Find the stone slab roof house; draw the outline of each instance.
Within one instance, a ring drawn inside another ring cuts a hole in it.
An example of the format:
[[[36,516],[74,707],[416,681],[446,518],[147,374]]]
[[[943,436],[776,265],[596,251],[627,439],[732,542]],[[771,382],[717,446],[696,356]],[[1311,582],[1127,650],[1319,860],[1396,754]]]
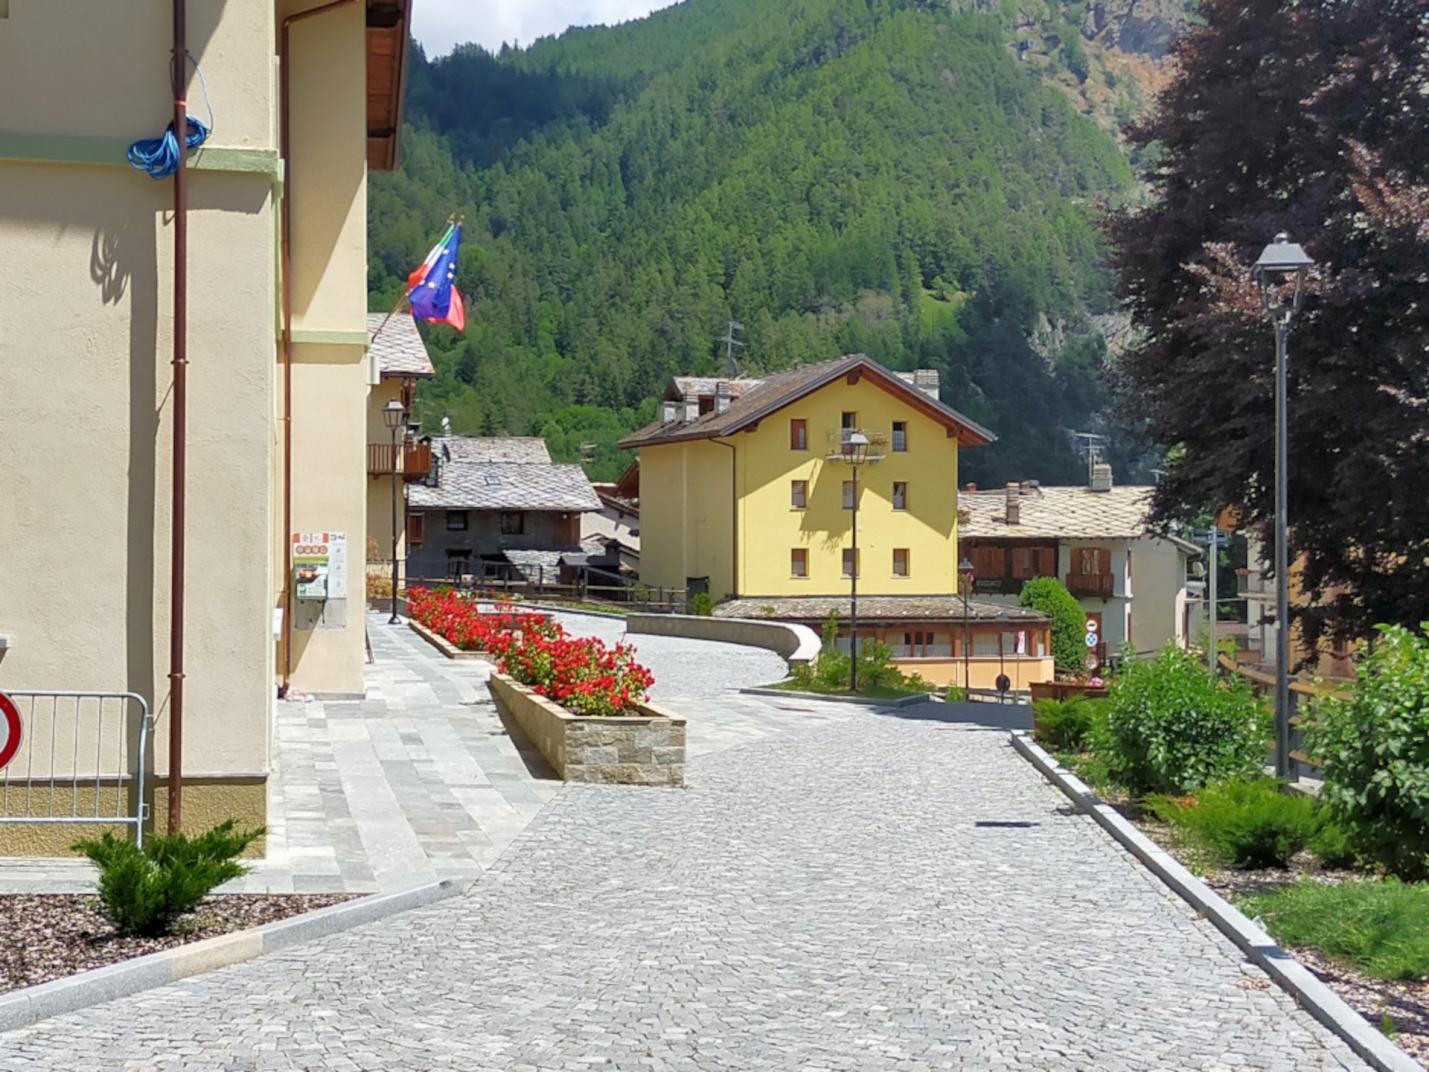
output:
[[[1096,465],[1086,486],[1041,486],[1035,482],[1009,484],[1004,488],[983,491],[970,485],[960,493],[960,556],[972,562],[975,573],[974,591],[979,598],[1015,605],[1026,580],[1042,576],[1057,577],[1078,598],[1099,641],[1089,650],[1102,662],[1129,646],[1140,653],[1155,650],[1169,641],[1185,646],[1190,634],[1187,566],[1201,550],[1181,538],[1152,531],[1146,520],[1152,488],[1145,486],[1115,487],[1110,466]]]
[[[581,543],[580,517],[601,508],[600,501],[580,465],[553,463],[543,439],[527,437],[448,437],[433,439],[432,473],[426,480],[407,485],[407,571],[413,580],[461,577],[557,579],[563,556],[587,554],[600,549]]]

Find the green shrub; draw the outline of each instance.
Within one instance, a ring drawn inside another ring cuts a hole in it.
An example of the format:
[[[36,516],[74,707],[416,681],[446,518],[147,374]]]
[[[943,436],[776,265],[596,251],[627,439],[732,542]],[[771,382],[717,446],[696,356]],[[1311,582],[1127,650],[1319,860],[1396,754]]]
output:
[[[1266,757],[1269,721],[1260,703],[1242,679],[1219,682],[1211,677],[1197,656],[1168,643],[1152,660],[1127,660],[1109,689],[1105,721],[1094,733],[1093,747],[1106,762],[1112,778],[1133,793],[1185,793],[1212,783],[1258,774]]]
[[[248,869],[235,860],[249,844],[265,833],[264,828],[236,833],[231,819],[193,838],[183,834],[151,836],[140,850],[132,841],[116,839],[111,832],[73,845],[99,868],[98,891],[106,914],[121,935],[152,937],[168,933],[179,916],[193,909],[214,887],[245,874]]]
[[[950,703],[961,703],[966,702],[968,698],[968,694],[966,689],[960,686],[954,685],[949,685],[946,689],[944,695],[945,702]]]
[[[1086,750],[1099,709],[1099,702],[1083,697],[1073,697],[1066,700],[1041,699],[1034,703],[1034,737],[1039,743],[1056,752],[1081,752]]]
[[[1224,783],[1204,788],[1193,797],[1153,796],[1145,802],[1151,811],[1226,866],[1244,869],[1269,867],[1282,868],[1311,841],[1321,824],[1314,800],[1306,796],[1284,792],[1277,783],[1267,778],[1252,781]]]
[[[1367,974],[1381,979],[1422,980],[1429,976],[1429,886],[1405,884],[1389,879],[1357,881],[1331,885],[1305,880],[1270,893],[1243,898],[1239,906],[1250,915],[1259,917],[1273,937],[1288,945],[1312,947]]]
[[[1351,868],[1357,865],[1359,856],[1352,835],[1321,806],[1321,825],[1307,846],[1323,867],[1337,869]]]
[[[708,592],[695,593],[691,601],[692,610],[695,615],[702,616],[709,616],[713,615],[714,599]]]
[[[1019,598],[1020,605],[1048,614],[1052,619],[1052,651],[1057,671],[1070,674],[1083,672],[1087,649],[1084,642],[1086,618],[1082,607],[1061,582],[1051,576],[1029,579],[1024,585]]]
[[[1404,880],[1429,879],[1429,639],[1427,622],[1419,635],[1398,626],[1381,626],[1375,648],[1359,662],[1355,685],[1347,696],[1322,700],[1313,706],[1306,730],[1307,749],[1321,765],[1324,783],[1322,796],[1330,810],[1364,854]]]

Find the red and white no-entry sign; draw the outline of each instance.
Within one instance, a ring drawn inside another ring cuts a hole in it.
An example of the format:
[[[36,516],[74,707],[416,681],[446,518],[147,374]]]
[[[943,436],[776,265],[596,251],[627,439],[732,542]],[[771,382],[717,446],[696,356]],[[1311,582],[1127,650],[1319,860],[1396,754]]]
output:
[[[4,768],[12,759],[19,749],[21,738],[21,722],[18,707],[6,694],[0,692],[0,769]]]

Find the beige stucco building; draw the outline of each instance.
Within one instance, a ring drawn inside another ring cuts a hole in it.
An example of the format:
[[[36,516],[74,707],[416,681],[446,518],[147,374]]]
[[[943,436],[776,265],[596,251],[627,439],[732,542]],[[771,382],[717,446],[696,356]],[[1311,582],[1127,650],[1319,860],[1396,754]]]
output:
[[[187,50],[202,69],[216,122],[210,141],[189,157],[187,493],[183,824],[196,828],[230,816],[255,825],[265,819],[274,698],[284,683],[298,693],[354,695],[362,692],[364,563],[368,520],[368,396],[374,377],[366,351],[366,174],[394,162],[409,0],[360,0],[332,5],[292,0],[187,0]],[[173,116],[169,78],[172,4],[76,0],[17,0],[0,6],[0,392],[10,416],[10,455],[0,474],[0,689],[135,691],[155,712],[153,814],[164,815],[169,709],[171,445],[173,441],[174,182],[154,180],[126,164],[129,143],[159,134]],[[289,541],[300,533],[343,534],[347,551],[347,598],[287,603]],[[74,840],[74,828],[0,826],[0,851],[52,851]],[[96,773],[82,761],[55,759],[61,780]],[[204,91],[190,78],[189,110],[207,123]],[[284,303],[284,246],[290,258],[290,303]]]

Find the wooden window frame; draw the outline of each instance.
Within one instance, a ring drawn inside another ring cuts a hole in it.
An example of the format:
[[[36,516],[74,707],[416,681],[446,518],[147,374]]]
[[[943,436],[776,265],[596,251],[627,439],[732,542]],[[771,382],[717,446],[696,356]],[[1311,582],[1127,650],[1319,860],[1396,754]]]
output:
[[[907,578],[911,576],[911,550],[907,548],[893,548],[892,553],[892,575],[896,578]],[[901,554],[902,571],[899,570],[900,556]]]
[[[408,550],[421,548],[424,539],[425,521],[425,512],[408,512],[406,519],[405,538]]]
[[[790,577],[797,579],[807,579],[809,575],[808,564],[808,552],[806,548],[791,548],[790,555]]]
[[[861,578],[860,561],[860,549],[844,548],[841,553],[841,576],[845,578]],[[849,555],[853,555],[853,572],[849,572],[847,559]]]
[[[890,499],[891,508],[895,511],[904,512],[909,509],[908,504],[909,498],[908,485],[908,481],[893,481]],[[898,489],[902,487],[902,504],[899,506],[898,497]]]
[[[808,480],[791,480],[791,509],[802,510],[807,509],[808,495]]]
[[[790,418],[790,449],[794,451],[808,451],[808,423],[806,419],[800,418]]]

